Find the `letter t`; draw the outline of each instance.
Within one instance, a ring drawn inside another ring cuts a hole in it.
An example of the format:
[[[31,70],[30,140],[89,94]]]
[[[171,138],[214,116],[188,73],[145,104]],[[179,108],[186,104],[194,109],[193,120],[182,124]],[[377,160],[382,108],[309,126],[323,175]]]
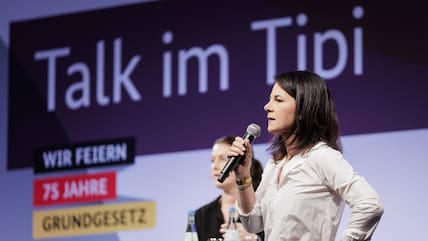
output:
[[[42,60],[47,59],[48,61],[48,87],[47,94],[48,92],[47,101],[47,109],[50,113],[51,112],[55,111],[55,101],[56,77],[55,79],[56,73],[56,59],[57,57],[61,57],[68,56],[70,53],[71,49],[68,47],[62,47],[64,48],[51,49],[47,50],[43,50],[35,52],[34,57],[35,60]]]

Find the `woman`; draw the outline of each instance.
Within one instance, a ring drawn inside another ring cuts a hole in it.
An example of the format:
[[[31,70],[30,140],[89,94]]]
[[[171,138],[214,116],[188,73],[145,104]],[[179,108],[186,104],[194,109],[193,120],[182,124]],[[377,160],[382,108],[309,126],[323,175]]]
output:
[[[276,75],[268,103],[263,107],[267,113],[268,125],[267,129],[273,136],[270,148],[272,158],[266,165],[260,185],[256,192],[249,183],[252,154],[252,145],[240,137],[236,137],[227,156],[245,155],[245,159],[234,171],[238,186],[237,208],[242,222],[249,232],[259,232],[264,230],[265,240],[272,241],[334,241],[345,203],[349,204],[352,210],[350,219],[341,239],[342,241],[359,240],[370,240],[383,212],[383,208],[376,192],[361,176],[357,175],[341,153],[338,122],[333,101],[324,80],[316,74],[308,71],[294,71]]]
[[[238,193],[238,189],[235,183],[235,176],[232,171],[223,183],[218,182],[217,180],[223,167],[227,161],[227,154],[235,137],[233,136],[226,136],[216,140],[212,148],[211,159],[211,176],[213,177],[214,183],[218,188],[222,189],[222,194],[213,201],[196,210],[195,220],[198,233],[199,241],[206,241],[210,238],[221,238],[227,229],[226,224],[229,215],[228,211],[230,207],[234,206]],[[263,169],[259,161],[252,159],[252,167],[249,171],[251,174],[253,182],[251,183],[255,191],[260,182]],[[242,241],[247,240],[257,240],[257,235],[249,233],[244,229],[241,223],[238,223],[237,227]],[[258,235],[263,239],[263,234],[259,233]]]

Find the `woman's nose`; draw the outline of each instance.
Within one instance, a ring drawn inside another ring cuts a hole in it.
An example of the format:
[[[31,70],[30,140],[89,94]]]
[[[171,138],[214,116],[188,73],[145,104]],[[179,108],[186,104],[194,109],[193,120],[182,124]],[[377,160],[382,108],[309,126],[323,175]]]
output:
[[[271,111],[269,107],[270,107],[269,102],[264,105],[264,109],[266,112],[270,112]]]

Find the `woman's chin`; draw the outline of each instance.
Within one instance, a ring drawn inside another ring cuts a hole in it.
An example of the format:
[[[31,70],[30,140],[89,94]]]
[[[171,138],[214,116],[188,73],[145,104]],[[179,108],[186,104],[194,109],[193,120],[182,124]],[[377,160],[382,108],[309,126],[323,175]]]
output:
[[[224,183],[220,183],[217,179],[215,180],[213,180],[215,185],[215,186],[220,187],[224,186]]]
[[[277,134],[280,132],[278,130],[272,127],[268,127],[267,130],[270,134]]]

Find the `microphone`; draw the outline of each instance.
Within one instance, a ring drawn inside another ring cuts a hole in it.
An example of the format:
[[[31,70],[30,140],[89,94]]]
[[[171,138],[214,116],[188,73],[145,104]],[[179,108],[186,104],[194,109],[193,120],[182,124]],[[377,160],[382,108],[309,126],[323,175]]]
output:
[[[231,157],[221,171],[218,180],[221,183],[223,183],[225,179],[229,176],[230,171],[234,170],[238,163],[242,160],[243,156],[240,155],[238,156]],[[249,139],[250,143],[252,143],[256,137],[260,136],[261,129],[260,126],[254,123],[253,123],[248,126],[246,130],[246,134],[243,137],[244,141]]]

